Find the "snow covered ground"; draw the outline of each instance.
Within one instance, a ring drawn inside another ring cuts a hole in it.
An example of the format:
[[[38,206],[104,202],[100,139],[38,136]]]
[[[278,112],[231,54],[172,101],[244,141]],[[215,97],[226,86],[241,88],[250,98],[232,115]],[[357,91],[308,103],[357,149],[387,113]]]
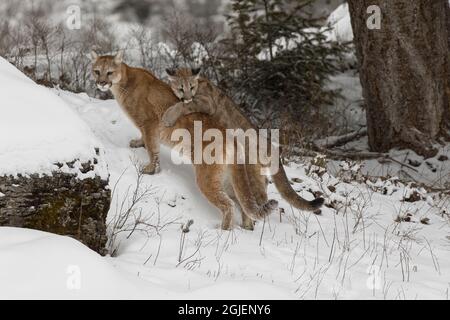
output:
[[[305,160],[303,164],[293,164],[286,169],[297,191],[310,200],[317,191],[323,193],[327,204],[320,215],[294,210],[281,199],[273,185],[269,186],[270,197],[278,199],[285,212],[273,214],[264,222],[259,222],[253,232],[240,229],[238,213],[233,231],[220,231],[221,214],[198,192],[191,165],[173,165],[170,150],[163,148],[161,158],[162,172],[158,175],[141,177],[137,194],[142,195],[122,227],[114,229],[114,223],[131,205],[138,178],[134,165],[148,161],[145,149],[129,149],[128,141],[139,134],[114,100],[103,101],[90,98],[86,95],[42,88],[51,99],[61,99],[61,105],[68,105],[103,145],[113,191],[113,202],[108,217],[115,256],[101,257],[73,239],[32,230],[0,227],[0,298],[65,298],[236,299],[448,299],[450,287],[450,212],[449,195],[428,194],[425,190],[404,184],[394,178],[372,182],[355,182],[359,173],[359,167],[343,165],[340,175],[334,178],[322,168],[319,159]],[[181,226],[191,219],[195,222],[188,233],[181,233]]]

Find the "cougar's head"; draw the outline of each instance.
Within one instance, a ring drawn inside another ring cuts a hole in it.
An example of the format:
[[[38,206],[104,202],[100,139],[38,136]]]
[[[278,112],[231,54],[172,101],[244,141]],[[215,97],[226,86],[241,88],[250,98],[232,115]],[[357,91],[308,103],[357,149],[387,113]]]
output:
[[[174,93],[179,99],[185,103],[191,102],[196,93],[198,89],[198,83],[200,68],[191,69],[185,68],[178,69],[165,69],[169,77],[170,85]]]
[[[102,91],[108,91],[114,83],[118,83],[121,79],[121,68],[123,56],[123,51],[119,51],[116,55],[112,56],[112,55],[99,56],[95,51],[91,51],[91,57],[93,62],[92,66],[93,76],[95,80],[97,88]]]

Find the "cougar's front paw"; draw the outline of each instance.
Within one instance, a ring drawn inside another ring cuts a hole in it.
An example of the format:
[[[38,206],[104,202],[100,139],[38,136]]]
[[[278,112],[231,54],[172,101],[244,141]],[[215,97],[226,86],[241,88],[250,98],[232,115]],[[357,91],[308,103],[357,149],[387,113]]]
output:
[[[159,163],[151,163],[144,167],[142,171],[144,174],[148,174],[151,175],[159,173],[161,171]]]
[[[145,146],[144,141],[141,139],[134,139],[130,141],[129,146],[132,148],[140,148]]]

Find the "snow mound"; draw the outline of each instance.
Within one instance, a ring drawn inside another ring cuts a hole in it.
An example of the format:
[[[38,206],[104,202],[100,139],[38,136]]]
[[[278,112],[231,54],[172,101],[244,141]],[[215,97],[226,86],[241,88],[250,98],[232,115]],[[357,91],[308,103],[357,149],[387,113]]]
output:
[[[153,299],[201,299],[207,296],[212,299],[227,297],[235,299],[246,299],[250,296],[254,299],[285,299],[290,296],[273,285],[261,283],[243,283],[238,281],[222,282],[185,293],[170,287],[158,278],[158,272],[153,273],[154,279],[144,279],[137,274],[125,273],[116,267],[113,258],[102,257],[72,238],[29,229],[2,227],[0,231],[0,282],[1,286],[0,299]]]
[[[0,230],[0,254],[2,258],[0,262],[0,281],[2,289],[0,293],[0,299],[11,299],[18,298],[25,299],[34,298],[55,299],[98,298],[134,298],[139,292],[139,296],[148,296],[148,292],[141,291],[139,286],[120,274],[107,260],[74,239],[35,230],[3,227]]]
[[[0,57],[0,93],[2,100],[0,107],[0,175],[8,175],[40,173],[48,174],[57,169],[56,163],[64,163],[78,160],[72,169],[66,166],[60,169],[64,172],[79,172],[80,178],[91,177],[96,174],[106,179],[107,175],[106,165],[102,162],[96,151],[101,148],[101,143],[96,139],[91,130],[64,101],[48,88],[36,84],[3,58]],[[95,170],[83,175],[77,169],[84,163],[93,160],[95,157],[99,162]]]

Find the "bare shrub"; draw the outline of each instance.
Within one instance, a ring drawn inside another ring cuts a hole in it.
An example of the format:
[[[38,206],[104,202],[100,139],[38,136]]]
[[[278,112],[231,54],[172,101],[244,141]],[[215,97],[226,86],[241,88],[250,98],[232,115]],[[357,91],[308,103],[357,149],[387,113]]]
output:
[[[83,21],[83,27],[79,30],[68,30],[64,24],[54,21],[50,16],[50,2],[41,1],[30,7],[23,3],[9,1],[4,7],[2,13],[16,18],[6,19],[0,23],[0,54],[38,83],[51,87],[58,87],[76,92],[87,92],[93,95],[95,91],[92,87],[90,66],[91,62],[87,55],[93,47],[102,52],[111,52],[117,48],[114,34],[110,25],[104,20],[95,16],[91,18],[87,17]]]
[[[127,48],[138,52],[138,58],[134,57],[136,63],[142,67],[150,70],[157,75],[161,76],[164,72],[164,68],[167,63],[167,52],[164,51],[164,47],[157,43],[156,39],[153,35],[150,29],[144,26],[140,26],[131,29],[129,33],[130,35],[130,40]]]
[[[173,48],[173,52],[167,52],[168,64],[172,67],[202,67],[202,74],[217,84],[220,84],[222,78],[219,72],[220,57],[221,51],[221,46],[217,41],[220,36],[221,28],[217,25],[213,23],[209,23],[205,24],[200,21],[187,17],[178,12],[174,11],[171,15],[167,17],[167,21],[165,25],[163,35],[168,42]]]
[[[160,207],[162,199],[156,197],[156,189],[143,183],[144,174],[142,172],[142,167],[136,160],[132,159],[133,167],[136,174],[136,179],[134,184],[127,187],[125,191],[118,190],[118,184],[122,181],[120,176],[113,188],[112,199],[115,199],[115,213],[111,221],[108,222],[108,238],[107,249],[111,256],[117,256],[122,241],[130,238],[133,234],[138,233],[144,234],[148,240],[152,237],[158,236],[158,244],[155,255],[151,254],[144,263],[145,264],[153,257],[153,264],[157,263],[163,239],[163,231],[175,224],[182,225],[178,217],[172,218],[166,218],[162,217]],[[154,198],[156,205],[156,210],[151,212],[145,211],[142,205],[151,198]]]

